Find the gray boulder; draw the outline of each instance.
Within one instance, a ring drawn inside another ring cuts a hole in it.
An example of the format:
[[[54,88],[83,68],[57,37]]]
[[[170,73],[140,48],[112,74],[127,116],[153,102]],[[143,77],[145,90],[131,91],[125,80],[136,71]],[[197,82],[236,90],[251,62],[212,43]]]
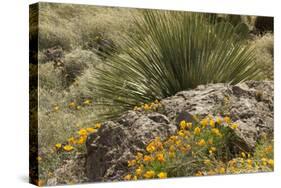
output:
[[[127,168],[127,161],[133,157],[136,152],[143,152],[146,144],[156,137],[166,138],[170,135],[175,133],[177,129],[176,125],[170,124],[169,119],[165,116],[156,112],[146,114],[141,112],[129,111],[115,122],[111,121],[103,123],[98,133],[92,134],[88,136],[86,144],[87,148],[87,155],[86,170],[89,180],[94,181],[107,181],[120,180],[126,172]]]
[[[198,87],[192,90],[179,92],[174,96],[164,99],[161,102],[165,108],[160,112],[149,112],[129,111],[117,120],[113,121],[104,122],[98,133],[89,134],[86,144],[87,149],[86,170],[86,174],[90,181],[113,181],[120,180],[127,172],[127,161],[131,159],[137,151],[143,152],[147,143],[156,137],[160,137],[164,139],[176,132],[179,116],[181,114],[188,113],[204,117],[209,114],[214,115],[229,115],[233,121],[239,124],[239,128],[235,131],[238,139],[236,142],[246,150],[252,150],[255,146],[257,139],[264,133],[273,134],[273,81],[264,81],[260,82],[254,81],[249,81],[244,83],[233,86],[226,84],[211,84]]]
[[[179,92],[174,96],[162,100],[161,103],[165,106],[165,110],[164,114],[169,118],[172,123],[176,122],[177,115],[183,112],[188,112],[194,115],[198,115],[203,117],[210,114],[215,116],[219,114],[223,116],[228,115],[233,121],[239,125],[238,129],[236,132],[237,136],[245,142],[245,149],[249,150],[253,149],[258,138],[265,133],[272,134],[274,129],[273,122],[273,81],[264,81],[260,82],[256,81],[249,81],[234,86],[226,84],[212,84],[199,86],[193,90]]]

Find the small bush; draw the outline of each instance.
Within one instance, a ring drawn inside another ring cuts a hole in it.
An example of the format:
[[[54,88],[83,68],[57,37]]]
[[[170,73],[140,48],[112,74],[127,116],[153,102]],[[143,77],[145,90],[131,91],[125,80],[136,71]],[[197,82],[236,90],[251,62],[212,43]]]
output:
[[[101,62],[100,58],[94,53],[93,52],[79,49],[75,49],[77,50],[74,50],[70,53],[66,54],[64,60],[64,65],[63,70],[66,77],[66,83],[68,86],[72,84],[77,78],[83,74],[85,70],[91,68],[89,67],[94,67],[98,66]]]
[[[183,120],[179,125],[179,130],[177,134],[171,136],[167,139],[156,138],[149,143],[146,147],[146,152],[142,153],[138,152],[132,160],[128,161],[129,173],[123,178],[126,180],[161,178],[173,177],[196,176],[221,174],[244,173],[264,171],[272,171],[274,166],[272,145],[272,142],[262,143],[258,146],[257,146],[255,154],[248,153],[239,146],[235,148],[235,135],[233,131],[238,128],[237,124],[231,122],[230,117],[215,117],[209,116],[196,123],[189,123]]]
[[[77,78],[83,74],[86,69],[93,70],[91,67],[94,67],[100,64],[101,62],[100,58],[93,52],[79,49],[77,49],[65,54],[64,58],[60,59],[62,65],[59,67],[55,67],[55,61],[48,61],[44,54],[40,53],[41,55],[40,61],[46,64],[39,64],[39,73],[40,87],[51,90],[55,89],[58,91],[66,89],[72,84],[74,83]]]
[[[274,38],[272,33],[267,33],[264,35],[258,36],[250,43],[254,46],[255,50],[255,63],[259,66],[262,71],[263,75],[263,78],[266,79],[273,80],[274,69]]]

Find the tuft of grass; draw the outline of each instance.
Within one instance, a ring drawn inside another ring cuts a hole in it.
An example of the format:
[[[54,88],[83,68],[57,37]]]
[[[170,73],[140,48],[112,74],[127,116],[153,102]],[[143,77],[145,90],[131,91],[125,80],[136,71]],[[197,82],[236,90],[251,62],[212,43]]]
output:
[[[243,40],[237,40],[237,35],[233,26],[227,22],[217,22],[213,20],[209,21],[204,14],[192,13],[183,13],[167,11],[164,12],[149,10],[142,12],[142,18],[136,19],[135,23],[139,31],[137,36],[127,37],[122,40],[125,46],[122,50],[122,54],[111,57],[105,63],[105,69],[98,69],[88,82],[89,89],[95,87],[96,91],[93,96],[104,99],[100,104],[104,106],[113,107],[114,111],[110,110],[111,114],[106,114],[113,117],[134,106],[173,95],[177,92],[194,88],[198,85],[203,84],[223,82],[234,84],[247,80],[256,78],[260,71],[254,62],[254,57],[253,48],[243,42]]]
[[[274,76],[274,61],[274,37],[272,33],[266,33],[266,34],[258,36],[255,37],[252,42],[250,42],[253,47],[254,45],[255,51],[255,61],[262,71],[263,75],[263,79],[266,79],[273,80]]]

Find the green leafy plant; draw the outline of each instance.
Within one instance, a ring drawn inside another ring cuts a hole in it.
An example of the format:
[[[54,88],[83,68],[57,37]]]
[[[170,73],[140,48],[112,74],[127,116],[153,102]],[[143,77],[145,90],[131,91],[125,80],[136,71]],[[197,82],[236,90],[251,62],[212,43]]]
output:
[[[239,126],[237,123],[233,123],[228,116],[223,118],[219,116],[215,117],[209,115],[200,121],[193,123],[184,120],[180,122],[178,133],[165,139],[157,137],[146,145],[146,151],[142,153],[138,152],[132,159],[128,161],[128,173],[124,176],[124,180],[150,179],[155,178],[181,177],[188,176],[198,176],[224,174],[231,174],[257,172],[264,172],[273,171],[274,167],[273,150],[273,144],[270,138],[261,139],[256,147],[254,152],[244,150],[237,142],[238,137],[236,136],[235,131]]]
[[[95,94],[96,98],[101,98],[100,104],[108,108],[113,107],[112,109],[107,111],[107,117],[112,117],[118,115],[125,110],[131,109],[133,106],[173,95],[179,91],[191,89],[201,84],[224,82],[232,84],[236,84],[243,81],[255,78],[259,73],[259,69],[255,65],[253,59],[254,56],[253,49],[245,44],[242,40],[237,40],[237,34],[235,28],[229,22],[216,22],[212,17],[197,13],[183,13],[168,11],[163,12],[152,10],[142,11],[142,16],[134,20],[139,32],[136,36],[128,37],[123,39],[124,47],[120,54],[109,58],[102,68],[93,73],[91,79],[88,80],[88,86],[90,91]],[[243,34],[243,29],[239,30]]]

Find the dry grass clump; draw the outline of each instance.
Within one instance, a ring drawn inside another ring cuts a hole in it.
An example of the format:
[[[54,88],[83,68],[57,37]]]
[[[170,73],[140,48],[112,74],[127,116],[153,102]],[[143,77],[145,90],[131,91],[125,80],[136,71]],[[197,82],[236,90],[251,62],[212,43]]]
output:
[[[260,67],[263,72],[265,80],[266,79],[273,80],[274,77],[273,76],[274,70],[273,72],[274,64],[274,37],[272,33],[267,33],[265,34],[260,36],[256,36],[252,42],[251,43],[255,48],[255,61]]]
[[[76,49],[64,55],[66,56],[61,60],[64,64],[60,67],[56,68],[53,61],[45,61],[47,59],[43,53],[40,53],[40,59],[43,63],[39,63],[39,71],[40,77],[39,75],[40,84],[39,82],[40,87],[49,90],[55,90],[59,91],[67,89],[70,86],[81,76],[83,75],[84,71],[95,67],[101,63],[101,60],[94,52],[80,49]]]

